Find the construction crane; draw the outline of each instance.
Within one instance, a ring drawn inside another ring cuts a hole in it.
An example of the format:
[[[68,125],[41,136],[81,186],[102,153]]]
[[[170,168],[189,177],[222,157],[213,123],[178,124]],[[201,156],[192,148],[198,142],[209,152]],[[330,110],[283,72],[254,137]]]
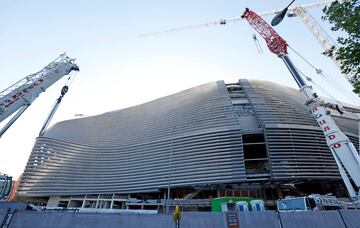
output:
[[[288,45],[286,41],[281,37],[257,14],[247,9],[242,16],[229,19],[223,19],[218,21],[188,26],[140,35],[140,37],[152,36],[164,33],[169,33],[183,30],[201,28],[217,25],[225,25],[230,22],[237,22],[241,20],[246,19],[250,24],[265,40],[269,49],[283,60],[300,89],[300,91],[306,98],[306,104],[322,130],[325,136],[327,144],[333,156],[338,168],[340,174],[348,191],[350,197],[354,200],[359,203],[360,199],[360,157],[355,148],[349,139],[339,128],[326,108],[325,102],[319,98],[313,90],[311,86],[307,85],[300,75],[288,56],[287,49]],[[326,5],[336,1],[329,0],[310,4],[288,8],[288,17],[298,16],[318,41],[325,51],[332,47],[334,44],[329,36],[308,12],[307,9]],[[274,10],[269,12],[261,13],[260,16],[269,16],[277,14],[283,10]],[[340,63],[334,55],[333,60],[340,70]],[[348,176],[348,173],[356,186],[356,190],[353,186]],[[350,82],[351,80],[351,75],[344,75]],[[321,70],[317,69],[317,73],[321,73]],[[257,46],[259,52],[263,51]],[[258,41],[255,36],[254,41]]]
[[[10,116],[14,114],[14,116],[6,123],[4,127],[0,129],[0,137],[4,134],[9,127],[17,120],[39,95],[61,78],[66,75],[67,75],[72,71],[79,71],[79,67],[74,63],[75,59],[70,58],[64,54],[61,54],[59,57],[38,72],[27,76],[22,79],[0,93],[0,123],[6,119]]]
[[[6,200],[11,191],[12,187],[12,177],[9,176],[5,174],[0,173],[0,201],[5,200]]]
[[[181,27],[155,32],[141,34],[140,37],[143,37],[156,35],[164,33],[168,33],[191,29],[204,28],[212,26],[221,25],[225,25],[229,23],[239,22],[240,21],[244,19],[240,16],[238,16],[231,18],[227,19],[223,19],[216,21],[199,24],[192,25]],[[297,6],[288,8],[288,16],[293,17],[295,13],[295,9],[300,7],[301,8],[306,9],[319,7],[327,5],[335,1],[336,0],[325,0],[327,1],[322,1],[314,3],[302,5],[303,6]],[[283,10],[281,9],[275,9],[277,10],[266,11],[268,12],[259,13],[259,15],[263,17],[268,16],[272,16],[277,14]],[[310,22],[308,23],[312,23],[314,22]]]
[[[301,92],[306,99],[305,104],[308,108],[322,130],[325,136],[327,144],[335,160],[342,178],[350,196],[353,200],[358,201],[360,200],[360,157],[354,146],[349,139],[339,128],[331,116],[329,111],[327,110],[325,102],[316,95],[311,86],[307,85],[300,75],[288,56],[287,50],[288,44],[279,34],[258,15],[254,12],[248,9],[246,9],[242,17],[247,20],[252,27],[263,37],[270,51],[282,59],[299,87]],[[356,186],[356,190],[353,186],[347,174],[351,177]]]
[[[308,9],[313,8],[324,6],[336,1],[334,0],[327,0],[314,3],[297,6],[288,8],[288,17],[299,17],[306,27],[314,36],[325,51],[331,48],[334,44],[331,38],[321,26],[317,22],[311,15],[308,11]],[[218,21],[211,22],[200,24],[181,27],[157,32],[143,34],[139,37],[144,37],[156,35],[164,33],[169,33],[184,30],[200,28],[203,28],[216,25],[225,25],[229,23],[237,22],[243,20],[242,16],[238,16],[233,18],[227,19],[222,19]],[[275,15],[282,11],[281,9],[265,12],[258,14],[263,17]],[[340,66],[341,64],[339,60],[337,60],[335,54],[331,59],[340,70],[341,70]],[[349,82],[351,79],[351,75],[344,75]],[[256,36],[254,40],[256,46]],[[259,49],[257,45],[258,51]]]

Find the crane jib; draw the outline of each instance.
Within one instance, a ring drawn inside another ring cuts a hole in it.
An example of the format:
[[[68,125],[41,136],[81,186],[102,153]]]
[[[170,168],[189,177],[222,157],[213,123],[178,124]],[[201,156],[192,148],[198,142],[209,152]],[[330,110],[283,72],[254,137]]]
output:
[[[0,138],[4,133],[20,116],[32,103],[43,92],[57,81],[64,76],[69,74],[72,71],[79,71],[79,68],[74,62],[75,59],[70,58],[64,54],[63,54],[38,72],[27,76],[22,79],[0,93],[0,123],[9,117],[14,114],[14,116],[8,121],[4,127],[0,129]]]
[[[277,55],[282,54],[287,54],[287,43],[281,36],[277,34],[275,30],[269,25],[258,15],[254,12],[247,8],[242,16],[242,17],[246,19],[249,23],[264,39],[270,51]]]

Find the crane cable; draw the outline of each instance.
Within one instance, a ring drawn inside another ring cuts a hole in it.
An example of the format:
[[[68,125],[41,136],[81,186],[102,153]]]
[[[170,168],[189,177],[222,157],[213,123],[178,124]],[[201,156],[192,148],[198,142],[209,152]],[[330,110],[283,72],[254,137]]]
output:
[[[251,25],[247,23],[249,30],[250,33],[252,33],[252,38],[254,42],[256,48],[259,54],[263,54],[263,52],[260,42],[259,42],[255,33],[253,33],[253,28],[250,26]]]
[[[300,69],[296,67],[296,70],[308,81],[316,87],[320,89],[320,90],[326,94],[338,103],[341,104],[341,102],[339,101],[333,96],[323,88],[317,83],[312,80],[313,79],[309,77],[304,74]]]
[[[309,12],[309,11],[306,10],[307,13],[316,24],[317,24],[324,34],[326,34],[327,38],[329,38],[332,42],[332,44],[338,48],[338,46],[336,42],[334,40],[329,34],[321,25]]]
[[[313,65],[306,59],[294,49],[293,48],[289,46],[290,49],[304,61],[315,70],[317,74],[319,74],[325,78],[330,80],[335,84],[331,86],[341,87],[339,88],[343,91],[346,91],[350,96],[355,97],[355,95],[347,91],[344,87],[331,77],[329,75],[325,74],[323,70],[317,68]],[[355,101],[358,103],[359,103],[359,101]],[[329,84],[331,83],[327,81]],[[357,100],[356,98],[355,100]]]
[[[330,76],[327,74],[322,70],[317,68],[313,65],[304,57],[300,54],[294,49],[290,46],[287,46],[297,55],[306,63],[312,68],[316,71],[317,74],[319,74],[326,79],[327,79],[326,82],[331,85],[331,86],[337,90],[343,95],[354,102],[354,103],[358,104],[360,103],[359,98],[354,95],[354,94],[350,92],[335,80]]]
[[[297,68],[296,68],[298,71],[304,78],[326,94],[333,99],[342,106],[344,106],[344,105],[328,92],[324,89],[317,83],[314,82],[311,78],[306,76],[302,71]],[[358,124],[357,129],[358,127],[358,135],[360,135],[360,118],[359,114],[354,113],[350,111],[351,112],[347,112],[347,115],[351,116]],[[319,71],[321,75],[326,78],[326,77],[323,73],[322,70],[316,68],[302,56],[289,46],[289,48],[297,54],[301,58],[316,70],[317,74]],[[328,78],[331,80],[334,80],[335,84],[339,84],[337,85],[342,88],[342,86],[335,81],[335,80],[330,77],[327,77]],[[359,152],[360,150],[360,137],[359,139]],[[359,101],[355,99],[356,103],[359,103]],[[339,91],[348,91],[344,89],[342,90]],[[352,95],[351,93],[351,97],[354,97],[353,93]],[[355,101],[352,99],[351,99],[351,100]]]
[[[261,53],[262,55],[263,51],[259,42],[257,38],[256,34],[253,34],[253,39],[256,47],[260,55]]]
[[[76,77],[78,72],[76,71],[72,71],[69,76],[67,80],[68,81],[66,81],[64,86],[66,85],[70,86],[74,81]]]
[[[312,78],[309,77],[304,74],[300,69],[296,68],[299,73],[308,81],[311,83],[320,90],[326,94],[339,104],[342,106],[344,106],[343,104],[323,88],[318,84],[313,81]],[[355,119],[355,120],[359,121],[359,116],[356,114],[352,112],[348,112],[346,113]],[[360,132],[360,127],[359,130]]]

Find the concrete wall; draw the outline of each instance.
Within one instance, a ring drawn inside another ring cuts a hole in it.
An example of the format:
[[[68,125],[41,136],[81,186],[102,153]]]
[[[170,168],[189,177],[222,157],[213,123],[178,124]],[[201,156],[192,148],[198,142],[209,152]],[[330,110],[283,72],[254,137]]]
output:
[[[117,214],[62,212],[41,212],[20,210],[16,210],[15,214],[10,223],[10,228],[30,227],[43,228],[65,228],[69,227],[80,228],[103,228],[120,228],[124,227],[129,228],[161,228],[176,227],[171,214],[144,215],[130,214]],[[248,212],[238,214],[239,224],[241,228],[332,228],[360,228],[360,210],[342,210],[340,211],[312,212],[296,212],[280,213],[272,211],[258,212]],[[180,228],[227,228],[227,223],[225,213],[201,212],[196,213],[188,212],[183,212],[180,224]],[[0,209],[0,225],[6,217],[6,209]]]

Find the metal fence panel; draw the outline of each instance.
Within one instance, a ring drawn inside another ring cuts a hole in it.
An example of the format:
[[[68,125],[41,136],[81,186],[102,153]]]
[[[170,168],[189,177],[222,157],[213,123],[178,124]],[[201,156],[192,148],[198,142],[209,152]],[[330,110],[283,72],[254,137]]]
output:
[[[310,228],[346,228],[338,211],[320,211],[318,212],[290,212],[280,213],[281,223],[282,221],[283,228],[305,228],[303,227]]]

